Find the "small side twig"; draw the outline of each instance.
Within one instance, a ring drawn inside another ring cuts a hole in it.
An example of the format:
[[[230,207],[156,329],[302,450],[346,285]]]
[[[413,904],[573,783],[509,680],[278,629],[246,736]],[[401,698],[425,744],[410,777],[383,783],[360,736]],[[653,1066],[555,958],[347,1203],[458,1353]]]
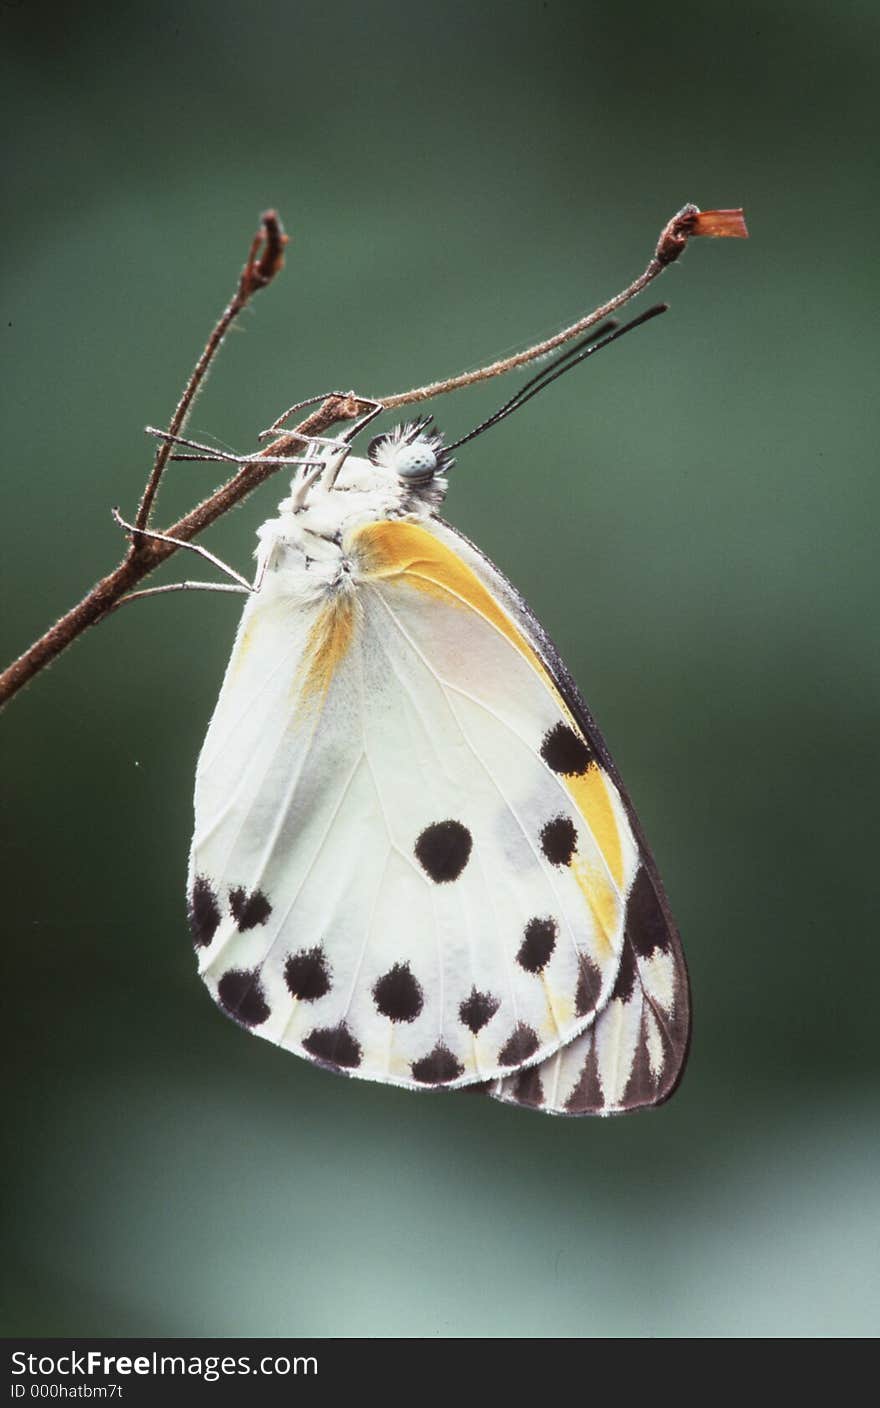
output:
[[[180,435],[197,394],[229,328],[258,290],[266,287],[283,267],[285,246],[289,243],[276,211],[270,210],[262,214],[260,230],[255,235],[235,293],[218,320],[188,380],[169,424],[169,435]],[[157,447],[153,468],[144,490],[135,520],[135,526],[141,530],[147,527],[162,477],[173,448],[172,440],[164,440]],[[147,539],[136,535],[132,541],[130,553],[134,556],[142,556]]]
[[[105,618],[148,575],[180,548],[171,539],[186,544],[280,469],[281,462],[311,437],[320,437],[338,422],[354,419],[368,399],[352,394],[330,396],[294,428],[283,432],[256,455],[248,458],[229,481],[169,528],[163,541],[135,534],[124,560],[0,675],[0,706],[50,663],[85,630]],[[680,255],[690,238],[697,235],[743,237],[747,234],[741,210],[701,212],[697,206],[687,205],[666,224],[646,269],[618,295],[552,337],[514,355],[478,369],[378,399],[387,410],[416,403],[498,376],[544,356],[603,321],[644,289]],[[168,427],[169,437],[180,434],[197,394],[231,324],[258,290],[267,286],[281,269],[286,238],[276,213],[268,211],[252,244],[235,293],[216,323],[186,385]],[[138,509],[135,526],[142,529],[148,525],[161,480],[172,453],[173,439],[161,440]]]

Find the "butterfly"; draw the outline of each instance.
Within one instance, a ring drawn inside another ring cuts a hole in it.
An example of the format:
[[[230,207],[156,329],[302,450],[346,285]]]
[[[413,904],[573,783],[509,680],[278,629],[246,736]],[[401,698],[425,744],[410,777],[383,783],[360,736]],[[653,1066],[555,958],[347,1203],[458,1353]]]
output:
[[[257,569],[197,767],[194,830],[188,876],[188,913],[201,976],[223,1012],[260,1037],[332,1071],[415,1090],[475,1088],[502,1102],[564,1115],[609,1114],[662,1103],[675,1090],[686,1058],[690,1024],[688,980],[678,933],[641,827],[599,730],[549,636],[514,587],[477,547],[439,516],[456,450],[622,330],[559,357],[477,429],[449,446],[428,417],[373,436],[363,457],[351,445],[379,405],[343,440],[313,443],[276,515],[258,530]]]

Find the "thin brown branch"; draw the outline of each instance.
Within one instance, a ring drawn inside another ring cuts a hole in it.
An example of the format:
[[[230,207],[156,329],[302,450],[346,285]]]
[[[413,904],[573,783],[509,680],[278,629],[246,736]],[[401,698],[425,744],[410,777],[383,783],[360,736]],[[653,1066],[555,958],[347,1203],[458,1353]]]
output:
[[[381,399],[386,409],[412,404],[502,374],[541,357],[593,327],[638,294],[681,254],[692,235],[746,236],[741,211],[701,211],[689,204],[666,224],[652,258],[643,273],[614,298],[549,339],[512,356],[479,369]],[[0,675],[0,706],[52,661],[85,630],[106,617],[139,582],[180,549],[173,544],[138,535],[123,561]],[[281,468],[278,460],[293,453],[311,436],[321,436],[338,422],[354,419],[362,402],[353,392],[350,396],[331,395],[295,428],[282,433],[256,456],[248,459],[230,480],[166,531],[169,537],[189,542]],[[230,325],[257,290],[266,286],[281,268],[286,239],[276,214],[268,212],[252,245],[234,296],[221,315],[189,379],[170,423],[168,435],[179,435],[197,393]],[[146,527],[162,476],[171,455],[173,440],[161,442],[137,513],[136,526]]]
[[[182,431],[195,399],[231,325],[247,305],[254,293],[268,285],[283,266],[285,245],[289,242],[276,211],[270,210],[262,215],[260,228],[254,237],[234,295],[219,318],[190,376],[178,403],[168,428],[171,435],[177,435]],[[147,528],[161,479],[174,446],[169,439],[158,444],[152,471],[144,490],[135,521],[137,528]],[[142,537],[134,537],[130,552],[133,557],[143,557],[147,540]]]
[[[688,204],[673,216],[661,232],[655,252],[645,270],[623,290],[608,301],[553,336],[525,350],[477,369],[400,393],[377,398],[383,402],[386,410],[430,399],[506,373],[546,355],[605,320],[644,290],[661,273],[683,253],[689,238],[695,235],[747,237],[742,210],[701,212],[697,206]]]

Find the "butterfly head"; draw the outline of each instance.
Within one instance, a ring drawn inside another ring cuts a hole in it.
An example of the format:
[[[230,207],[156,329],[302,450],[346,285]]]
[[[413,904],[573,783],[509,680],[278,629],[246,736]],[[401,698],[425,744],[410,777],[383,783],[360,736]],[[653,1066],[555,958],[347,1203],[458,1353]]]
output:
[[[393,472],[405,486],[413,488],[424,487],[431,484],[435,477],[444,476],[455,463],[445,446],[442,435],[435,429],[431,416],[419,420],[398,425],[389,432],[375,436],[370,442],[367,451],[367,458],[376,467]]]
[[[280,512],[298,515],[303,526],[318,524],[323,533],[356,521],[403,517],[426,518],[440,506],[448,489],[446,474],[455,461],[429,417],[400,425],[370,440],[364,458],[352,453],[349,441],[331,442],[319,451],[318,469],[301,467],[294,477],[290,498],[279,505]]]

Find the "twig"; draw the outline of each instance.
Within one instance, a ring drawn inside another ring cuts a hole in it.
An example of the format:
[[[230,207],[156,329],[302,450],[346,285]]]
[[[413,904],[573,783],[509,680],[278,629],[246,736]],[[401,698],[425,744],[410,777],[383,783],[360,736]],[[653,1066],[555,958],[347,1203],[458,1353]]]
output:
[[[741,211],[702,211],[688,204],[664,226],[654,254],[643,273],[618,295],[551,338],[483,368],[380,399],[387,410],[422,401],[507,372],[543,356],[602,321],[636,295],[681,254],[691,236],[702,235],[743,237],[747,234]],[[137,535],[123,561],[0,675],[0,706],[52,661],[85,630],[107,616],[135,586],[179,549],[175,544]],[[311,437],[322,435],[336,423],[356,418],[361,399],[354,393],[344,397],[332,395],[294,429],[284,432],[250,460],[224,485],[168,529],[167,537],[189,542],[281,468],[277,460],[289,455]],[[168,435],[180,434],[195,398],[232,322],[258,290],[269,284],[281,268],[286,238],[276,213],[268,211],[252,244],[234,296],[219,318],[188,381],[170,423]],[[174,443],[166,438],[160,443],[135,519],[137,527],[146,527]]]
[[[699,235],[746,237],[747,233],[742,210],[732,210],[701,212],[697,206],[690,204],[683,207],[667,224],[661,233],[654,255],[643,273],[613,298],[555,335],[523,351],[475,370],[386,397],[380,397],[386,410],[432,398],[508,372],[547,354],[605,320],[642,291],[670,264],[679,258],[691,236]]]
[[[261,216],[261,228],[254,237],[235,293],[216,324],[188,380],[169,425],[169,435],[178,435],[182,430],[197,394],[230,326],[245,307],[255,292],[267,286],[283,267],[284,251],[288,241],[276,212],[270,209]],[[135,521],[136,528],[143,529],[147,527],[163,473],[173,449],[172,440],[166,439],[158,444],[153,468],[141,499]],[[142,556],[148,540],[139,535],[132,539],[130,556]]]

